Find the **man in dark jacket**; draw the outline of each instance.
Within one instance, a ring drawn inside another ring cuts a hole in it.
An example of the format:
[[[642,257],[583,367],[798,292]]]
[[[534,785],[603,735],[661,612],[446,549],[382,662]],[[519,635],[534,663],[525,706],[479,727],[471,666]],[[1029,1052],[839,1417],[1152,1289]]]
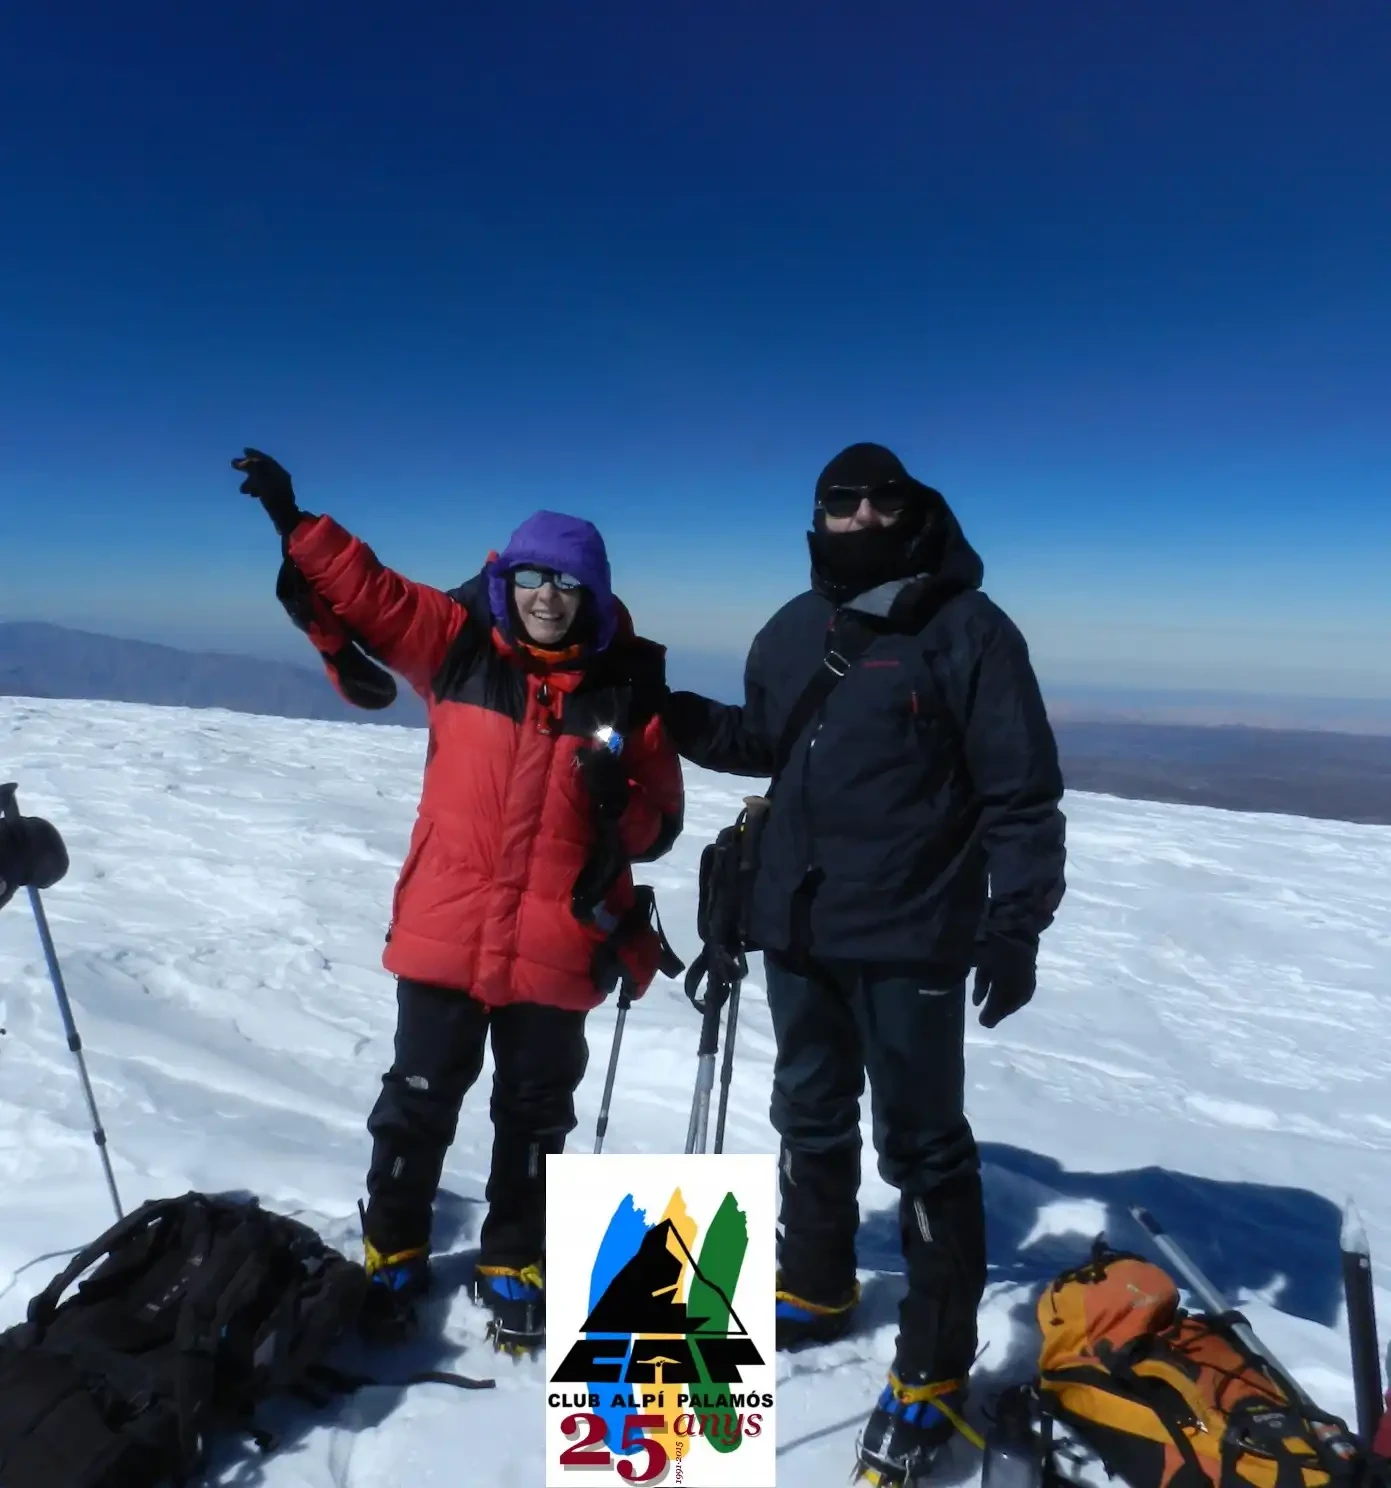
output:
[[[976,1313],[986,1277],[985,1226],[977,1147],[964,1112],[965,982],[973,966],[981,1024],[991,1028],[1032,998],[1038,942],[1064,895],[1064,823],[1057,749],[1024,640],[1010,619],[980,591],[984,568],[941,494],[913,479],[890,450],[864,443],[841,452],[818,478],[811,548],[813,587],[784,606],[756,636],[747,660],[745,705],[728,707],[688,693],[672,693],[663,717],[682,756],[708,769],[747,776],[774,776],[780,744],[788,752],[764,821],[749,916],[750,943],[764,952],[768,1001],[777,1043],[771,1118],[781,1140],[781,1234],[778,1310],[779,1346],[832,1339],[847,1330],[855,1310],[861,1098],[868,1073],[879,1173],[900,1192],[899,1220],[908,1276],[893,1370],[860,1445],[865,1474],[885,1483],[926,1464],[951,1433],[977,1346]],[[808,717],[797,699],[826,666],[839,678]]]

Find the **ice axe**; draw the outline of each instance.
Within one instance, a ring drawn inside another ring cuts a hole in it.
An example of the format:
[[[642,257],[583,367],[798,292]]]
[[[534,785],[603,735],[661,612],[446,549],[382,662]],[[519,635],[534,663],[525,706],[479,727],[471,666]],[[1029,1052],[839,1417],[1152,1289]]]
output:
[[[1263,1360],[1287,1391],[1307,1409],[1318,1411],[1315,1402],[1281,1366],[1272,1352],[1261,1341],[1243,1318],[1234,1314],[1223,1295],[1148,1210],[1135,1205],[1130,1211],[1133,1217],[1150,1236],[1163,1254],[1180,1274],[1207,1311],[1228,1321],[1232,1331],[1251,1352]]]
[[[1340,1247],[1359,1437],[1365,1450],[1371,1451],[1385,1408],[1382,1383],[1370,1250],[1365,1228],[1350,1198],[1345,1206],[1340,1238]]]

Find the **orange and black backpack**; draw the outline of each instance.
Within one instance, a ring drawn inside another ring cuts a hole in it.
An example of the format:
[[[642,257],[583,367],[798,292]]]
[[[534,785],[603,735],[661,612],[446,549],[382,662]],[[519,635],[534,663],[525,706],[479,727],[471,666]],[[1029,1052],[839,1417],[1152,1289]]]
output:
[[[1280,1372],[1246,1346],[1233,1330],[1234,1317],[1184,1312],[1175,1283],[1164,1270],[1138,1256],[1111,1251],[1098,1240],[1090,1263],[1060,1275],[1039,1297],[1037,1316],[1042,1336],[1038,1384],[1041,1408],[1098,1455],[1108,1472],[1136,1488],[1349,1488],[1360,1479],[1357,1446],[1343,1420],[1316,1411],[1281,1382]]]

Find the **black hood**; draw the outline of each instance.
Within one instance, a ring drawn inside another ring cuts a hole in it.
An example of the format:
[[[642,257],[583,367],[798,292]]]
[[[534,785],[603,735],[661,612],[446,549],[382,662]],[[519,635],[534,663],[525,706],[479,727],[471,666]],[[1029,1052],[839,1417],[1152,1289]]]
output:
[[[964,535],[957,518],[942,493],[910,476],[895,456],[880,445],[853,445],[829,464],[817,482],[818,497],[828,484],[874,485],[891,483],[907,489],[911,504],[894,525],[845,534],[827,534],[819,507],[808,539],[814,591],[836,603],[898,620],[907,619],[925,602],[939,602],[943,592],[979,588],[983,580],[983,561]]]

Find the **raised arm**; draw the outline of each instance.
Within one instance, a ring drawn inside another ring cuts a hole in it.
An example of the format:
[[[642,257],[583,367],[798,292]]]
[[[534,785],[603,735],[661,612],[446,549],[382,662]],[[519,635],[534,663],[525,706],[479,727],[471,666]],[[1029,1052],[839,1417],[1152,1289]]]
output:
[[[326,516],[305,519],[295,527],[287,541],[287,552],[316,593],[324,599],[333,611],[387,666],[401,674],[417,692],[425,693],[468,616],[462,604],[436,588],[406,579],[380,562],[371,548]]]
[[[313,516],[299,508],[288,472],[269,456],[249,448],[232,465],[246,477],[240,491],[261,501],[282,539],[284,551],[313,592],[378,659],[405,678],[419,694],[428,695],[430,683],[467,618],[463,605],[440,590],[408,580],[382,564],[370,548],[327,516]]]

